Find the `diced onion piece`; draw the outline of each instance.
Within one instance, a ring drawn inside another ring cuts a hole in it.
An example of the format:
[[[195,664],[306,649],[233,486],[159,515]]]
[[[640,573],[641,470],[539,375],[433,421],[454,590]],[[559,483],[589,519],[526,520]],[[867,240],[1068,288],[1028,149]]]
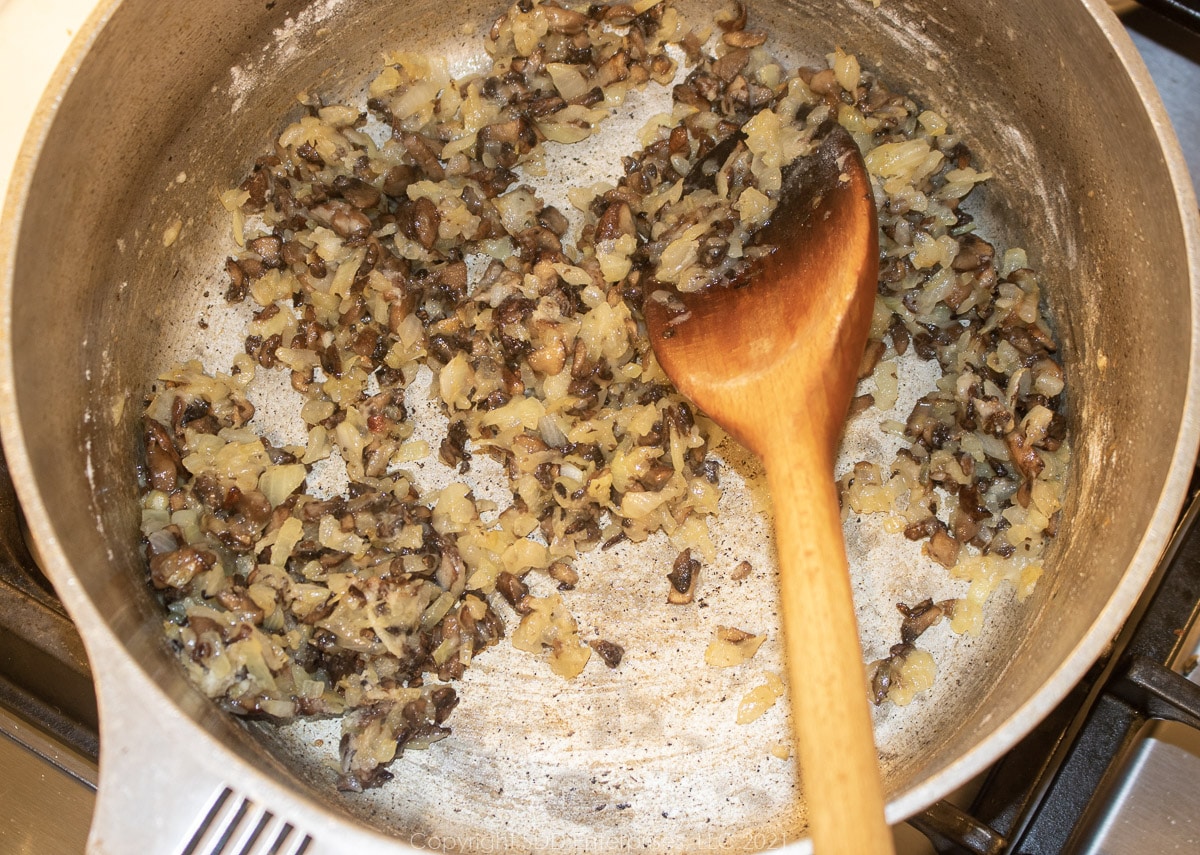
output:
[[[258,488],[267,498],[273,509],[283,503],[304,481],[307,476],[307,471],[304,464],[296,464],[276,465],[270,466],[263,472],[259,479]]]
[[[709,666],[726,668],[743,664],[752,658],[766,639],[766,635],[753,635],[740,629],[719,626],[705,652],[705,661]]]
[[[753,689],[742,698],[738,707],[736,722],[740,725],[746,725],[756,720],[769,710],[782,695],[785,688],[780,677],[772,672],[767,672],[765,683]]]

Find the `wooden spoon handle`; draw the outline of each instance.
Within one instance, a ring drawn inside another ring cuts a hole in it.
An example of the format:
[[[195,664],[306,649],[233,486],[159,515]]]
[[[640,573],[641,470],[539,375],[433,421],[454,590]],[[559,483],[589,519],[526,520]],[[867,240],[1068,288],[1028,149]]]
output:
[[[779,557],[781,610],[794,727],[815,855],[893,853],[893,840],[884,815],[884,801],[867,695],[866,681],[831,462],[815,445],[801,441],[782,442],[765,462],[775,509],[775,527]]]

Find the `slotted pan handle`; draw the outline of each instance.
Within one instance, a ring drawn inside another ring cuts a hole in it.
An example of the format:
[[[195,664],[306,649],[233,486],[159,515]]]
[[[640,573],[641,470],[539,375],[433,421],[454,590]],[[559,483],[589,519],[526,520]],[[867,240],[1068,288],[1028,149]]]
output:
[[[220,758],[220,749],[207,758],[193,723],[150,686],[144,674],[123,658],[95,656],[98,698],[103,712],[101,727],[102,758],[96,807],[88,848],[90,855],[123,855],[134,851],[170,855],[308,855],[332,850],[316,846],[313,835],[236,784],[238,772]]]
[[[161,855],[388,855],[417,851],[419,840],[391,837],[311,799],[288,783],[272,763],[240,748],[239,741],[250,738],[219,727],[214,732],[204,723],[208,715],[220,716],[202,697],[172,697],[121,648],[111,634],[89,638],[101,715],[101,755],[99,787],[88,849],[89,855],[127,855],[134,852]]]

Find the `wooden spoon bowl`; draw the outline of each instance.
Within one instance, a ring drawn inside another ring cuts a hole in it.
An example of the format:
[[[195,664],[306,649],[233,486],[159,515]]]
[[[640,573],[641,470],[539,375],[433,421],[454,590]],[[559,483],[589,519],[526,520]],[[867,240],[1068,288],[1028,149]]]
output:
[[[870,326],[878,273],[877,215],[862,155],[847,131],[835,126],[813,154],[796,162],[786,176],[775,215],[761,233],[760,243],[776,246],[743,287],[717,287],[691,294],[655,292],[644,303],[649,337],[659,362],[678,388],[735,438],[763,459],[773,500],[789,690],[797,748],[816,852],[890,853],[893,842],[884,818],[884,803],[833,473],[834,461]]]

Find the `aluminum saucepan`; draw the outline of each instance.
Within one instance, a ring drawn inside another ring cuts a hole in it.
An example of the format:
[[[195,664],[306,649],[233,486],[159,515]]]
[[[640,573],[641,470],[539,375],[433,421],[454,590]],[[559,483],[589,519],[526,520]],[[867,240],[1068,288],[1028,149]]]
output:
[[[140,403],[157,371],[181,356],[221,357],[223,271],[230,227],[216,193],[238,183],[304,88],[335,98],[358,94],[386,48],[439,52],[457,68],[468,68],[498,4],[343,0],[176,3],[115,0],[102,3],[62,64],[32,126],[6,201],[0,243],[2,271],[0,409],[4,448],[45,567],[84,637],[98,684],[102,732],[101,781],[90,847],[97,852],[385,852],[412,846],[468,852],[755,851],[787,843],[807,847],[794,768],[766,751],[770,740],[787,740],[784,718],[769,736],[732,726],[726,702],[744,687],[689,658],[712,613],[767,625],[773,618],[772,585],[717,592],[676,622],[633,621],[626,643],[645,653],[620,670],[561,682],[500,644],[469,669],[451,737],[426,752],[406,752],[389,787],[359,795],[336,794],[319,723],[277,729],[228,717],[189,684],[161,640],[162,609],[147,586],[138,533],[137,467]],[[1197,206],[1179,149],[1146,71],[1119,23],[1101,0],[1049,3],[1038,0],[788,0],[752,3],[751,12],[793,60],[817,61],[837,44],[950,119],[997,179],[982,219],[1000,244],[1025,246],[1039,271],[1062,342],[1074,445],[1066,514],[1041,582],[1024,604],[1001,592],[979,637],[944,636],[935,688],[909,707],[880,711],[877,729],[890,820],[896,823],[958,787],[996,759],[1056,704],[1104,649],[1143,589],[1178,514],[1196,452],[1200,243]],[[864,637],[872,632],[872,613],[923,591],[898,565],[857,580]],[[581,594],[581,612],[615,622],[649,571],[634,566]],[[164,247],[164,229],[179,220],[179,240]]]

